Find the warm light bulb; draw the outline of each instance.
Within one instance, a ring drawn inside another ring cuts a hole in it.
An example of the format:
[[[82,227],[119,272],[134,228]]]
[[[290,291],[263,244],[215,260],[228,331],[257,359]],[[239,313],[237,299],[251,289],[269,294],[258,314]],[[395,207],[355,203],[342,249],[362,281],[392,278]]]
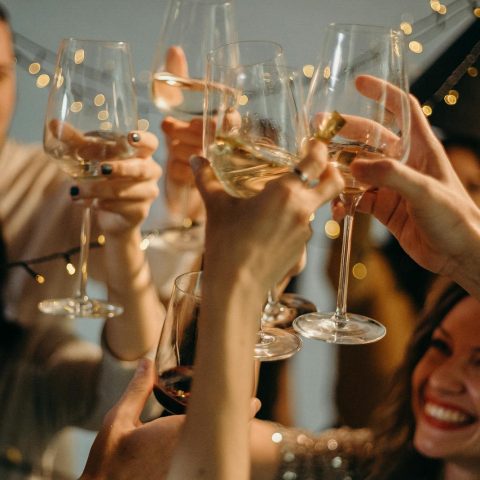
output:
[[[314,66],[310,64],[306,65],[304,65],[302,70],[305,77],[310,78],[312,78],[315,70]]]
[[[427,117],[432,115],[433,111],[431,106],[426,104],[422,106],[422,110],[425,115]]]
[[[36,85],[39,88],[43,88],[47,86],[50,82],[50,76],[47,74],[42,74],[37,78]]]
[[[355,279],[361,280],[364,279],[367,275],[367,269],[365,265],[363,263],[359,262],[354,265],[352,269],[352,273]]]
[[[41,70],[41,66],[40,63],[36,62],[30,64],[28,70],[30,74],[37,74]]]
[[[325,224],[325,232],[328,238],[335,239],[339,237],[340,233],[340,227],[339,223],[334,220],[328,220]]]

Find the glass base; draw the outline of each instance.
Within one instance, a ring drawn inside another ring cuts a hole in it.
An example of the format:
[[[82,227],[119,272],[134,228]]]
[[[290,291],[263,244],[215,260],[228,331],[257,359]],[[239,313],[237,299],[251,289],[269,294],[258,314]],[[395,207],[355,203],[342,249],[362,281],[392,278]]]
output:
[[[305,337],[324,341],[330,343],[352,345],[366,344],[376,342],[385,336],[386,332],[386,328],[378,322],[370,318],[356,314],[347,314],[344,318],[336,316],[334,312],[325,313],[317,312],[300,316],[294,320],[293,325],[294,330]]]
[[[51,315],[55,315],[68,316],[78,318],[111,318],[119,315],[123,313],[123,307],[117,304],[114,304],[99,300],[87,298],[61,298],[59,299],[47,299],[39,302],[38,307],[41,312]]]
[[[299,316],[304,314],[316,312],[317,308],[314,303],[303,297],[297,294],[291,293],[285,293],[280,296],[277,303],[266,305],[262,317],[262,324],[268,327],[273,327],[293,330],[292,325],[294,319]]]
[[[302,341],[296,334],[290,333],[282,329],[274,328],[265,328],[258,332],[258,341],[254,349],[254,358],[263,361],[272,361],[285,359],[292,356],[302,348]]]

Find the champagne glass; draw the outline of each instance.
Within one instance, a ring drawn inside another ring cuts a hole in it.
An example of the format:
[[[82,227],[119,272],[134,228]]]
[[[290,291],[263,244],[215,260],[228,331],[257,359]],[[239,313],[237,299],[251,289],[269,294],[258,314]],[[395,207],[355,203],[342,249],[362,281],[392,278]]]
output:
[[[112,159],[132,157],[134,151],[127,141],[127,132],[137,128],[137,110],[136,95],[133,83],[133,70],[129,45],[123,42],[111,42],[70,38],[62,40],[59,48],[55,73],[49,96],[44,126],[44,150],[68,174],[79,182],[91,182],[101,178],[101,162]],[[48,314],[90,318],[111,317],[121,314],[124,309],[119,305],[88,297],[86,290],[88,275],[87,270],[90,239],[91,207],[87,204],[84,208],[80,240],[80,254],[78,270],[79,284],[76,295],[69,298],[57,298],[45,300],[39,303],[39,310]]]
[[[310,117],[310,128],[319,139],[325,139],[325,124],[333,125],[334,130],[329,137],[329,159],[344,177],[346,187],[339,197],[347,209],[344,220],[343,239],[336,312],[318,312],[297,317],[293,325],[296,331],[307,337],[342,344],[363,344],[380,340],[386,333],[385,327],[375,320],[358,314],[347,313],[347,297],[351,239],[355,209],[363,194],[370,187],[355,180],[348,167],[355,158],[374,160],[388,157],[402,161],[406,159],[409,149],[410,114],[409,110],[407,77],[404,62],[404,48],[402,34],[383,27],[333,24],[328,27],[319,66],[316,70],[308,95],[306,108]]]
[[[265,327],[275,327],[287,329],[292,329],[293,320],[300,315],[316,311],[317,309],[314,303],[300,295],[296,293],[283,293],[280,295],[276,295],[276,289],[272,288],[268,293],[266,304],[262,313],[262,325]],[[304,74],[302,70],[294,67],[286,67],[287,80],[292,90],[295,104],[295,110],[297,112],[298,121],[305,121],[304,115],[306,82],[309,83],[309,78]]]
[[[163,114],[185,122],[202,117],[206,62],[207,53],[216,46],[237,40],[232,1],[218,0],[171,0],[157,47],[152,72],[152,82],[151,87],[154,104]],[[189,201],[192,185],[182,186],[179,223],[157,230],[156,235],[183,250],[199,250],[203,245],[203,226],[189,218]]]
[[[207,79],[205,91],[204,126],[204,151],[226,192],[233,196],[246,198],[258,194],[268,182],[288,172],[298,163],[306,134],[307,122],[302,109],[297,109],[285,62],[282,48],[276,43],[264,41],[248,41],[228,44],[213,50],[209,55],[207,67]],[[288,358],[301,348],[301,339],[294,334],[278,328],[264,327],[260,318],[260,328],[254,356],[264,361]]]

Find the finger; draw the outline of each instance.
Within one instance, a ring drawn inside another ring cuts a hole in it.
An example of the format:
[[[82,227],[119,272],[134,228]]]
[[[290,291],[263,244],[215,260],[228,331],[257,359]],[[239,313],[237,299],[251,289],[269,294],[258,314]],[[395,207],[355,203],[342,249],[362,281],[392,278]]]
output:
[[[196,185],[204,201],[206,201],[213,193],[223,192],[223,189],[208,161],[208,160],[200,156],[195,156],[190,159],[190,163],[193,171]]]
[[[116,406],[116,418],[121,421],[127,422],[135,425],[139,423],[140,415],[152,391],[154,383],[154,366],[151,360],[145,358],[140,360],[135,373],[126,390],[120,399]]]
[[[101,172],[110,181],[116,179],[127,179],[136,181],[147,180],[153,180],[157,181],[162,175],[162,169],[150,156],[148,159],[136,158],[122,160],[105,162],[101,164]]]
[[[345,121],[345,123],[339,132],[342,137],[354,141],[358,141],[367,145],[378,147],[388,155],[393,155],[396,151],[396,147],[400,138],[394,133],[379,123],[368,118],[345,114],[341,114]],[[323,112],[316,114],[312,123],[314,129],[322,130],[322,124],[329,115]],[[361,151],[357,154],[361,155]]]
[[[64,122],[57,119],[54,119],[49,122],[49,128],[54,137],[66,143],[75,147],[83,143],[84,141],[84,137],[82,133],[67,122]]]
[[[117,180],[111,180],[100,182],[85,182],[79,185],[77,197],[79,199],[120,200],[127,201],[137,201],[150,200],[156,197],[160,191],[156,181],[135,181],[119,179]]]
[[[394,190],[410,202],[414,202],[425,195],[426,180],[430,178],[406,165],[404,165],[397,161],[388,159],[375,161],[371,161],[358,159],[353,162],[350,167],[352,173],[356,179],[360,181],[376,187],[386,187]]]
[[[145,131],[131,131],[128,135],[128,140],[130,144],[136,149],[136,156],[144,158],[151,156],[155,152],[158,147],[158,139],[153,133]]]
[[[378,102],[384,105],[387,110],[394,113],[398,116],[401,116],[405,110],[405,106],[409,102],[408,95],[398,87],[379,78],[369,75],[359,75],[355,81],[356,88],[361,94]]]
[[[175,75],[186,78],[188,77],[188,65],[185,53],[183,49],[179,46],[172,46],[167,49],[165,64],[165,70]]]
[[[254,418],[255,416],[259,411],[261,407],[261,401],[257,398],[253,398],[251,402],[251,408],[250,412],[251,418]]]

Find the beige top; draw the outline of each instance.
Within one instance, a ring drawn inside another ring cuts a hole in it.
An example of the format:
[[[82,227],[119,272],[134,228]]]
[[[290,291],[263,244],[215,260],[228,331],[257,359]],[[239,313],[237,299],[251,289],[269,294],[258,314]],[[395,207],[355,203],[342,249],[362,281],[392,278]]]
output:
[[[5,480],[24,480],[62,478],[49,473],[51,460],[49,453],[53,451],[55,435],[68,426],[97,429],[107,411],[120,397],[133,373],[137,362],[122,362],[112,357],[107,350],[91,343],[80,340],[73,335],[66,324],[60,322],[48,327],[37,325],[30,328],[14,352],[2,360],[0,382],[0,410],[2,414],[0,425],[0,479]]]
[[[7,248],[9,262],[36,258],[58,252],[62,252],[78,246],[81,222],[81,208],[70,200],[69,189],[74,182],[62,172],[56,164],[47,157],[39,146],[22,145],[8,140],[0,154],[0,223]],[[38,317],[37,302],[45,298],[70,296],[75,291],[77,278],[67,273],[64,258],[33,266],[35,270],[46,278],[45,284],[39,285],[25,269],[17,267],[10,270],[7,294],[7,312],[10,317],[18,319],[24,325]],[[101,271],[101,256],[98,251],[92,250],[90,265],[92,274],[98,278]],[[78,259],[78,255],[71,260],[75,263]]]

